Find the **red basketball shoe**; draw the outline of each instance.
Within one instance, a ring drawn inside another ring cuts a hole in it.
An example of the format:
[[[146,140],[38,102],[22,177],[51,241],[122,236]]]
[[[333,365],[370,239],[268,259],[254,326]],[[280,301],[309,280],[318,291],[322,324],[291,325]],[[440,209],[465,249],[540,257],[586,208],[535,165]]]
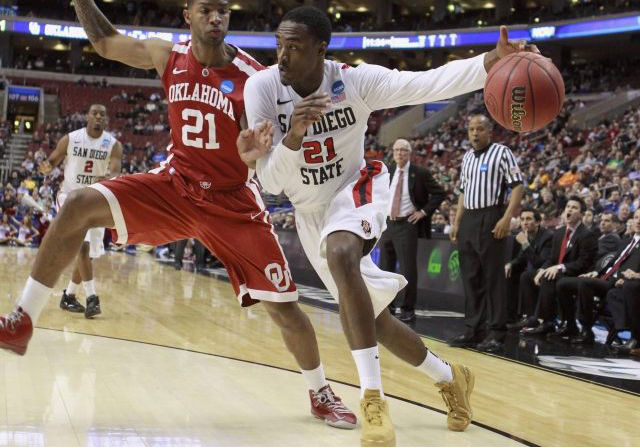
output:
[[[32,322],[30,316],[19,307],[16,310],[5,316],[0,316],[0,347],[14,352],[20,355],[24,355],[27,349],[28,343],[32,336],[33,330]]]
[[[340,398],[334,395],[330,385],[326,385],[317,392],[309,390],[311,405],[311,412],[314,417],[325,421],[328,425],[343,429],[351,429],[355,428],[357,421],[356,415],[344,405]]]

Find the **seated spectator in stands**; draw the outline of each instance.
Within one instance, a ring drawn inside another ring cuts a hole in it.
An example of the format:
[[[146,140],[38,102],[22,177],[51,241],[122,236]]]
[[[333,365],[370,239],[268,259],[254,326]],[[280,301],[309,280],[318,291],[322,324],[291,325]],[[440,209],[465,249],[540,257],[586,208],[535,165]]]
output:
[[[36,188],[36,182],[33,178],[31,173],[28,173],[23,183],[28,192],[29,193],[33,192]]]
[[[34,159],[36,164],[36,166],[40,164],[44,159],[45,161],[47,157],[47,153],[41,148],[40,146],[34,155]]]
[[[620,236],[624,235],[626,232],[627,221],[632,217],[631,213],[630,208],[628,204],[623,202],[619,205],[618,210],[617,216],[620,223],[619,232]]]
[[[54,192],[51,184],[51,180],[48,176],[43,179],[42,184],[39,189],[38,192],[40,197],[52,199],[54,196]]]
[[[540,196],[542,200],[537,209],[540,213],[545,215],[548,219],[553,218],[557,216],[557,207],[556,203],[553,199],[553,196],[549,188],[542,188]]]
[[[3,196],[2,201],[0,205],[2,209],[6,214],[14,215],[17,204],[17,200],[15,192],[12,188],[7,188],[5,187]]]
[[[27,174],[29,174],[33,172],[35,168],[36,164],[34,159],[34,155],[32,151],[28,151],[28,152],[24,160],[21,165],[23,167]]]
[[[619,190],[616,188],[611,190],[603,208],[603,211],[611,212],[617,215],[618,213],[618,208],[621,202],[621,195]]]
[[[447,225],[447,222],[443,213],[439,212],[435,212],[433,216],[431,228],[432,233],[444,233],[445,229]]]
[[[599,227],[600,235],[598,239],[598,248],[597,259],[599,260],[607,254],[612,253],[617,251],[621,242],[620,236],[616,231],[619,222],[617,217],[610,212],[603,212],[600,217]]]
[[[569,171],[563,174],[557,182],[557,185],[563,187],[569,187],[579,180],[580,176],[578,173],[577,166],[573,165]]]
[[[636,159],[633,163],[632,167],[628,175],[629,179],[633,181],[634,180],[640,179],[640,160]]]
[[[587,229],[597,234],[599,234],[599,230],[596,226],[594,221],[595,217],[595,215],[593,209],[588,207],[590,206],[586,203],[588,202],[585,197],[585,203],[587,206],[587,208],[584,214],[583,221],[583,223]]]
[[[8,244],[13,241],[14,237],[15,237],[16,231],[14,227],[10,225],[9,218],[6,214],[2,214],[0,220],[0,244],[4,245]]]
[[[523,208],[520,214],[520,231],[515,237],[514,247],[515,257],[505,265],[505,276],[507,280],[507,291],[508,329],[520,329],[526,326],[536,326],[534,314],[536,301],[536,295],[530,294],[531,289],[521,288],[521,285],[533,281],[538,269],[542,266],[549,256],[551,249],[553,232],[541,226],[541,215],[532,208]]]
[[[584,203],[580,197],[571,196],[568,201],[562,216],[566,224],[554,231],[552,246],[549,257],[538,271],[532,281],[521,285],[521,289],[526,289],[528,294],[534,294],[538,288],[536,314],[536,318],[540,323],[534,327],[525,327],[520,331],[525,334],[540,335],[555,331],[555,320],[557,316],[557,301],[558,294],[556,288],[558,280],[564,277],[576,277],[592,269],[596,260],[598,246],[597,237],[582,224],[582,219],[585,208]]]
[[[561,308],[563,314],[567,320],[567,325],[562,337],[573,344],[593,344],[595,338],[592,329],[594,323],[594,297],[611,299],[609,292],[614,289],[620,288],[628,281],[640,272],[640,211],[636,211],[633,218],[632,234],[623,241],[618,250],[608,261],[598,268],[582,275],[577,278],[564,278],[558,281],[558,288]],[[579,319],[583,329],[579,333],[575,320],[576,296],[578,300]],[[630,269],[634,275],[629,274]]]
[[[15,189],[17,189],[21,183],[21,179],[17,170],[12,170],[12,171],[9,178],[8,183],[10,185]]]
[[[21,224],[18,230],[18,233],[14,240],[15,243],[20,246],[29,246],[33,243],[33,239],[38,233],[34,227],[30,216],[24,216]]]

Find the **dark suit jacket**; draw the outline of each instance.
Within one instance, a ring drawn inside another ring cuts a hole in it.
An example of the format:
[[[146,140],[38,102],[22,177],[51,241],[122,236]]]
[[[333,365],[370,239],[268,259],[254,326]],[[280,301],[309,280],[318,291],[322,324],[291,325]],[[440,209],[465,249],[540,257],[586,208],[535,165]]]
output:
[[[429,171],[424,168],[411,163],[409,167],[408,188],[411,201],[417,210],[423,210],[426,216],[418,222],[418,236],[427,238],[431,236],[431,219],[434,212],[446,197],[444,189],[435,180]],[[397,165],[393,164],[389,167],[390,181],[393,179]],[[392,198],[395,192],[391,192]]]
[[[609,253],[615,252],[620,248],[621,240],[618,234],[614,232],[610,233],[605,235],[600,235],[598,238],[598,253],[597,258],[599,259],[605,255]]]
[[[637,243],[631,253],[623,262],[617,271],[617,276],[612,276],[609,281],[615,282],[618,278],[624,278],[618,275],[627,269],[631,269],[636,272],[640,272],[640,243]],[[631,241],[633,237],[625,238],[613,257],[610,257],[609,261],[597,271],[599,276],[604,275],[609,268],[613,266],[618,258],[626,248]]]
[[[580,224],[572,235],[563,262],[566,269],[563,275],[570,276],[576,276],[588,272],[593,268],[596,261],[598,246],[597,237],[582,224]],[[551,253],[542,268],[546,268],[557,264],[563,239],[567,228],[564,226],[554,231]]]
[[[517,255],[510,263],[515,268],[524,268],[526,269],[529,264],[535,269],[540,268],[548,258],[552,247],[553,232],[540,226],[538,231],[532,240],[529,240],[530,245],[524,250],[519,249]],[[519,243],[515,242],[515,243],[519,248],[521,247]]]

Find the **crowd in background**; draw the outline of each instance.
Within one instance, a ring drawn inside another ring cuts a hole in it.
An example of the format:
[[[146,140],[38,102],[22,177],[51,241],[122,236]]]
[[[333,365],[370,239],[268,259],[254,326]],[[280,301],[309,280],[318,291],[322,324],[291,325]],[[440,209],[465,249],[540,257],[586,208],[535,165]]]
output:
[[[568,122],[571,112],[583,104],[569,100],[560,116],[542,132],[525,135],[510,133],[496,125],[494,139],[511,147],[528,179],[527,192],[522,206],[533,206],[542,213],[545,225],[553,227],[560,222],[560,213],[568,196],[576,194],[585,199],[589,209],[586,218],[590,227],[597,228],[602,211],[612,211],[619,222],[619,232],[624,234],[629,217],[640,205],[640,162],[638,155],[640,124],[640,109],[630,110],[617,120],[603,122],[587,130],[571,128]],[[54,215],[55,191],[62,174],[60,168],[54,169],[46,179],[38,174],[37,165],[54,149],[57,141],[65,134],[85,125],[84,113],[77,111],[38,128],[22,166],[12,173],[2,192],[3,215],[8,213],[16,233],[28,207],[22,201],[25,193],[41,206],[30,219],[36,230],[44,225],[37,224],[46,216]],[[413,148],[413,163],[428,167],[447,192],[447,198],[434,216],[432,225],[434,233],[447,233],[457,202],[460,162],[465,151],[471,148],[466,131],[466,122],[469,115],[485,112],[482,95],[478,93],[470,97],[457,115],[440,125],[437,131],[409,138]],[[126,103],[128,112],[115,114],[111,119],[120,123],[119,127],[111,130],[123,144],[123,173],[145,172],[156,166],[166,158],[166,149],[149,141],[133,145],[128,138],[168,132],[168,127],[164,113],[166,105],[159,93],[147,97],[137,88],[124,88],[110,101]],[[294,219],[285,200],[271,197],[267,201],[274,212],[273,219],[277,227],[294,227]],[[366,157],[391,161],[391,151],[378,143],[375,131],[367,135]],[[9,128],[5,122],[0,127],[0,153],[6,144]],[[159,113],[150,114],[149,104]],[[37,236],[31,243],[37,244]]]
[[[376,13],[375,2],[370,2],[370,7],[365,11],[346,10],[338,4],[328,7],[334,30],[343,32],[362,31],[403,31],[484,26],[498,25],[494,9],[466,9],[456,1],[451,1],[440,15],[433,7],[421,14],[408,7],[397,3],[392,5],[391,19],[383,24],[378,23]],[[499,19],[500,23],[536,23],[553,20],[596,16],[628,11],[640,5],[639,0],[566,0],[561,8],[552,9],[548,4],[537,5],[531,2],[515,0],[511,9],[506,11],[507,16]],[[100,6],[103,11],[114,23],[124,25],[182,28],[186,27],[182,14],[182,8],[176,3],[169,4],[153,1],[130,0],[125,2],[103,2]],[[28,17],[43,17],[60,20],[75,21],[75,13],[69,1],[57,0],[42,2],[35,0],[23,0],[19,3],[14,0],[1,0],[0,4],[5,12]],[[229,29],[236,30],[267,32],[275,29],[285,11],[287,3],[279,1],[272,1],[268,12],[261,14],[251,10],[233,10]]]

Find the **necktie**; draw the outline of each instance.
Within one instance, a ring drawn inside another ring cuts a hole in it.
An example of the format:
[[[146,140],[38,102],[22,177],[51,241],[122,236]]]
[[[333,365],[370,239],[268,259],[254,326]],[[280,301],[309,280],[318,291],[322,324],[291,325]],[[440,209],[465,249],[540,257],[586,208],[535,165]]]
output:
[[[622,264],[630,254],[636,244],[636,239],[634,238],[625,249],[613,266],[607,270],[605,274],[602,277],[603,280],[607,280],[617,272]]]
[[[569,241],[571,237],[572,231],[568,228],[567,227],[565,234],[564,238],[563,238],[561,246],[557,264],[561,264],[566,254],[567,246]]]
[[[394,196],[392,202],[391,214],[390,215],[392,219],[397,218],[400,212],[400,207],[402,194],[403,184],[403,170],[399,169],[397,174],[398,180],[395,190]]]

